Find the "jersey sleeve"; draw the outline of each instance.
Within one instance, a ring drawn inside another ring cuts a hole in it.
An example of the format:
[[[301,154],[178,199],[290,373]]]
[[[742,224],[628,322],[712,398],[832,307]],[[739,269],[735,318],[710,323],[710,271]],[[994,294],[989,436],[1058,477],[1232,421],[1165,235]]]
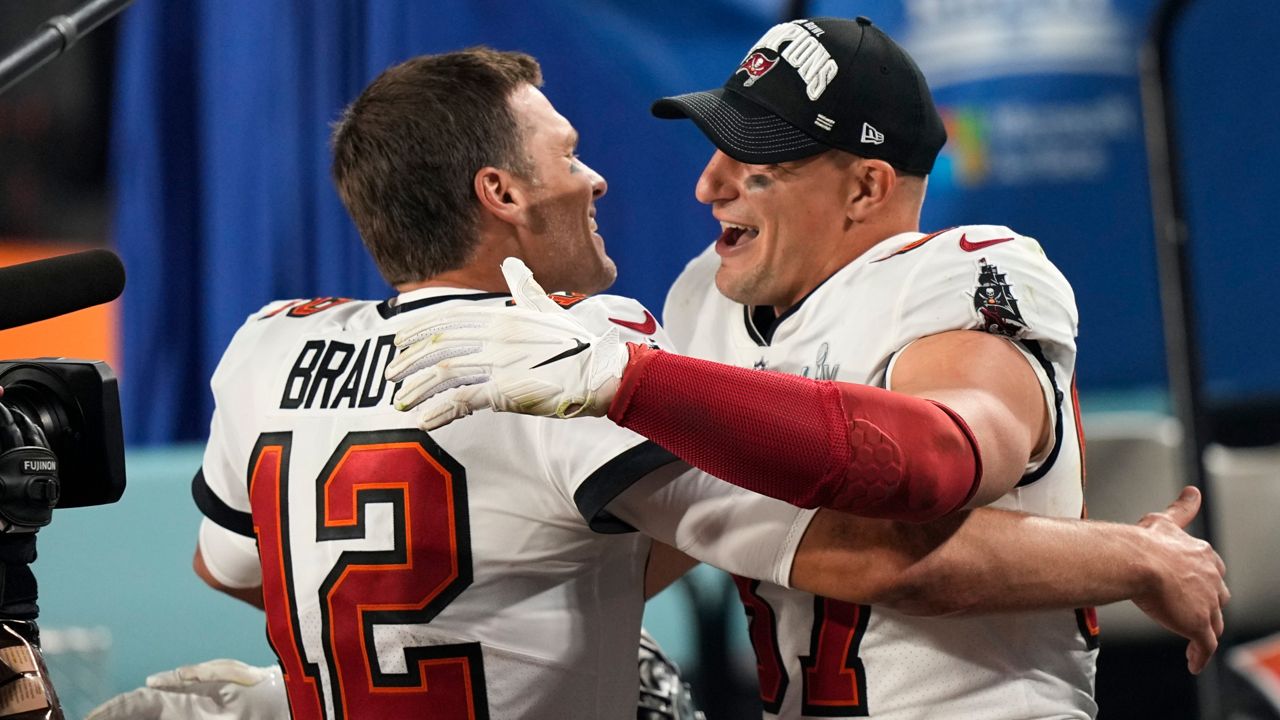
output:
[[[1063,430],[1063,406],[1070,389],[1075,362],[1078,315],[1073,291],[1063,274],[1050,262],[1038,242],[1002,226],[963,226],[939,235],[921,249],[902,289],[893,319],[896,351],[886,371],[885,387],[892,389],[893,362],[914,340],[952,330],[976,330],[1006,337],[1015,344],[1036,374],[1045,397],[1054,442],[1028,464],[1027,478],[1034,480],[1039,469],[1053,456]],[[911,252],[899,259],[913,258]]]
[[[653,539],[663,542],[696,559],[732,573],[789,587],[791,568],[798,546],[816,510],[804,509],[733,486],[696,469],[680,464],[674,464],[658,470],[625,490],[609,507],[611,512]]]
[[[547,480],[571,502],[593,530],[602,533],[634,532],[635,528],[606,510],[610,502],[633,484],[660,468],[679,461],[674,455],[636,433],[618,426],[606,418],[583,418],[570,422],[538,418],[540,458]],[[649,310],[636,300],[618,296],[600,295],[590,297],[572,305],[568,310],[595,332],[603,332],[617,326],[622,341],[669,347],[671,342],[666,332]]]
[[[980,330],[1014,339],[1056,345],[1074,356],[1078,319],[1073,292],[1062,273],[1050,262],[1037,241],[1000,226],[967,226],[951,230],[931,240],[922,250],[889,261],[915,261],[902,286],[893,319],[895,336],[901,346],[923,337],[950,330]]]
[[[198,534],[198,542],[202,558],[210,574],[226,588],[252,588],[262,584],[261,568],[255,539],[229,531],[206,517],[202,520]]]
[[[253,523],[248,495],[248,456],[251,450],[253,419],[260,414],[259,403],[263,393],[259,373],[261,355],[268,351],[263,345],[268,324],[264,320],[292,301],[279,301],[264,307],[248,318],[228,344],[209,383],[214,395],[214,414],[209,424],[209,439],[206,443],[204,459],[191,484],[192,497],[206,520],[200,534],[201,549],[215,574],[218,548],[206,543],[220,542],[226,535],[249,539],[252,547]],[[239,541],[230,543],[232,556],[241,555],[244,549]],[[212,533],[212,527],[220,528],[221,533]]]
[[[224,416],[231,408],[220,403],[216,405],[202,465],[192,482],[193,499],[204,516],[199,530],[198,541],[200,552],[211,575],[226,587],[238,588],[253,587],[261,584],[261,574],[247,490],[247,469],[237,464],[238,456]]]
[[[221,415],[228,411],[222,406],[215,406],[214,416],[211,422],[210,431],[201,467],[192,481],[192,497],[204,516],[226,530],[247,537],[253,537],[252,522],[247,485],[247,468],[240,466],[240,458],[227,427],[227,422]]]

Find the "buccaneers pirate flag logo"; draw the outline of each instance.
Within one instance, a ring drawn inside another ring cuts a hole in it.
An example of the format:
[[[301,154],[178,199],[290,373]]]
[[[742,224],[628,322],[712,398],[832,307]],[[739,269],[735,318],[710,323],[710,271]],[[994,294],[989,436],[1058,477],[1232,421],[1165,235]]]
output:
[[[760,51],[756,51],[750,54],[740,65],[734,74],[745,71],[749,77],[743,83],[743,87],[749,87],[769,71],[778,62],[778,58],[770,58]]]
[[[978,313],[984,330],[990,333],[1003,335],[1009,337],[1016,337],[1028,327],[1021,315],[1005,275],[999,272],[997,266],[989,264],[984,259],[979,261],[978,285],[973,296],[974,306]]]

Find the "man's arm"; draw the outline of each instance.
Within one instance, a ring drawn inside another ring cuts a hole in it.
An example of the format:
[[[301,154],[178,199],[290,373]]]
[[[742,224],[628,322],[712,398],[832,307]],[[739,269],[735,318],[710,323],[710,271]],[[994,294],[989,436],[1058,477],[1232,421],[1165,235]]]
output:
[[[618,424],[639,433],[694,466],[741,487],[803,507],[822,507],[893,520],[926,521],[955,511],[976,497],[985,502],[1000,496],[1017,482],[1036,445],[1043,440],[1048,409],[1030,364],[1006,340],[972,331],[953,331],[913,343],[898,358],[894,381],[904,392],[755,371],[620,342],[615,327],[599,337],[545,297],[525,266],[510,258],[503,264],[517,307],[483,308],[448,315],[426,314],[421,323],[396,335],[400,353],[388,368],[388,379],[404,383],[395,400],[402,411],[424,403],[419,425],[430,430],[481,408],[562,417],[606,414]]]
[[[608,414],[619,425],[645,436],[699,468],[742,487],[804,507],[824,507],[870,517],[915,521],[935,519],[966,505],[987,504],[1009,491],[1021,478],[1029,458],[1048,438],[1048,409],[1035,371],[1007,339],[975,331],[951,331],[914,342],[901,353],[894,366],[893,392],[857,384],[821,381],[743,369],[634,346]]]
[[[662,542],[654,541],[651,547],[646,566],[644,593],[646,600],[651,599],[676,581],[694,567],[699,564],[698,560]]]
[[[1181,530],[1199,511],[1199,493],[1189,488],[1163,512],[1149,514],[1136,526],[1080,520],[1045,518],[985,507],[923,524],[876,520],[823,510],[810,512],[722,484],[710,476],[691,471],[673,480],[656,474],[632,486],[608,506],[610,512],[643,532],[696,559],[732,572],[849,602],[882,606],[917,615],[971,614],[1089,606],[1130,599],[1164,627],[1189,639],[1188,665],[1197,672],[1212,653],[1222,629],[1221,607],[1229,599],[1222,562],[1210,546]]]
[[[975,614],[1103,605],[1128,598],[1163,627],[1188,639],[1188,668],[1198,673],[1213,653],[1223,629],[1222,607],[1231,597],[1224,581],[1225,565],[1208,544],[1182,531],[1199,510],[1200,495],[1189,487],[1166,510],[1147,515],[1136,525],[1042,517],[988,508],[959,513],[932,523],[912,524],[868,519],[819,510],[798,549],[791,570],[791,585],[822,596],[888,607],[915,615]]]
[[[193,558],[193,569],[196,575],[211,587],[230,596],[243,601],[259,609],[265,609],[261,585],[243,588],[238,588],[227,586],[215,578],[206,564],[201,550],[198,543]]]
[[[976,446],[981,449],[981,473],[968,504],[970,508],[987,505],[1009,492],[1023,477],[1029,460],[1053,440],[1050,413],[1041,384],[1027,357],[1008,338],[979,331],[949,331],[917,340],[902,350],[893,366],[890,386],[894,392],[935,402],[947,407],[963,420],[972,433]]]

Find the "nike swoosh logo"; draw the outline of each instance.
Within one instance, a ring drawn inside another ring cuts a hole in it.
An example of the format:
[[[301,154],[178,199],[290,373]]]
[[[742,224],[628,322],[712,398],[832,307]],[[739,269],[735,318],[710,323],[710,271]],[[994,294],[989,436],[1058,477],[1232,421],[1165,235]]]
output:
[[[1015,238],[1011,237],[975,242],[968,242],[964,233],[958,243],[960,247],[964,252],[973,252],[998,244],[1014,240]]]
[[[644,310],[645,319],[641,322],[628,321],[614,318],[608,318],[610,322],[635,331],[643,335],[651,335],[656,332],[657,324],[655,319],[648,310]]]
[[[580,353],[590,347],[590,343],[586,343],[579,339],[575,338],[576,347],[560,353],[531,367],[530,369],[535,369],[558,361]]]

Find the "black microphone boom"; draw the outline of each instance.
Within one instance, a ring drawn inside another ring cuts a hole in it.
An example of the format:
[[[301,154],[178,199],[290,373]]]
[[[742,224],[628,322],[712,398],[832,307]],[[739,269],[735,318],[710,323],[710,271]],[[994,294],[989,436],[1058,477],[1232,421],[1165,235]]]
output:
[[[26,76],[71,47],[82,36],[89,33],[99,25],[124,10],[134,0],[90,0],[69,15],[60,15],[47,20],[35,33],[17,49],[0,59],[0,94]]]
[[[121,294],[125,284],[124,268],[118,256],[108,250],[94,249],[53,258],[0,268],[0,330],[7,329],[51,318],[114,300]]]

